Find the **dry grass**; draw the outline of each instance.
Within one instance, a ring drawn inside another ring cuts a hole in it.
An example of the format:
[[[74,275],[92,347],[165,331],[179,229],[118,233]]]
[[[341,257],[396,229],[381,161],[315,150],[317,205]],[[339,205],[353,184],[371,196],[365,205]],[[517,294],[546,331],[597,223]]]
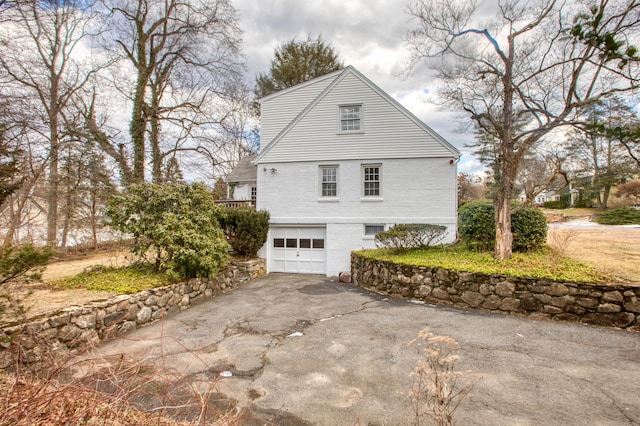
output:
[[[11,425],[142,425],[198,425],[202,424],[228,426],[241,424],[244,413],[238,409],[236,402],[217,392],[218,377],[205,375],[186,378],[165,368],[162,355],[151,358],[139,354],[123,355],[110,358],[91,356],[79,358],[67,355],[66,359],[53,355],[54,350],[43,341],[37,343],[45,348],[46,360],[38,370],[33,370],[31,364],[22,363],[23,348],[14,344],[11,349],[15,362],[10,371],[0,370],[0,426]]]
[[[605,227],[601,228],[597,227],[578,228],[550,228],[548,236],[548,244],[553,247],[559,241],[564,241],[562,249],[564,255],[592,266],[602,273],[616,277],[623,281],[640,284],[640,228],[620,227],[621,228]]]

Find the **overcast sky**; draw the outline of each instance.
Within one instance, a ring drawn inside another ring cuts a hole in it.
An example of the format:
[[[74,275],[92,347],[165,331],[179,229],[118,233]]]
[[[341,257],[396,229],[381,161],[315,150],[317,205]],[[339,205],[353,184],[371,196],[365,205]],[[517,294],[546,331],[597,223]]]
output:
[[[320,35],[336,50],[345,65],[352,65],[451,143],[463,152],[458,168],[460,172],[479,173],[481,166],[464,145],[473,141],[473,134],[458,132],[460,124],[454,120],[455,113],[438,111],[432,100],[435,82],[431,81],[424,70],[416,70],[407,78],[401,78],[408,53],[404,44],[406,31],[415,25],[406,11],[410,0],[232,0],[239,13],[244,34],[244,52],[247,57],[249,79],[253,82],[257,72],[267,71],[276,48],[284,42],[293,39],[306,39],[309,34],[313,37]]]

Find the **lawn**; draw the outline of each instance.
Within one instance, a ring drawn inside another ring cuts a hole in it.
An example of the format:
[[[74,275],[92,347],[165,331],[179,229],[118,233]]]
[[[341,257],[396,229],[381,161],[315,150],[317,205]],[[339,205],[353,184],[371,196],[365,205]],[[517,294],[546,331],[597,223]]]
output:
[[[564,246],[560,250],[568,257],[578,260],[594,267],[601,273],[611,275],[622,281],[640,284],[640,227],[618,227],[609,226],[605,227],[551,227],[548,234],[548,244],[553,245]]]
[[[548,235],[548,244],[564,255],[592,266],[601,273],[613,276],[620,281],[640,284],[640,226],[600,226],[586,222],[587,218],[600,213],[597,209],[572,208],[561,210],[542,210],[547,214],[564,216],[566,221],[556,225],[550,225]]]
[[[436,267],[474,273],[505,275],[523,278],[536,278],[562,281],[604,283],[613,279],[601,273],[594,268],[576,260],[562,256],[552,250],[545,250],[540,252],[522,253],[514,253],[510,259],[503,261],[496,260],[492,252],[474,252],[459,246],[441,248],[437,247],[424,250],[413,250],[400,254],[394,254],[391,250],[381,249],[359,252],[365,257],[389,261],[396,263],[415,266]]]

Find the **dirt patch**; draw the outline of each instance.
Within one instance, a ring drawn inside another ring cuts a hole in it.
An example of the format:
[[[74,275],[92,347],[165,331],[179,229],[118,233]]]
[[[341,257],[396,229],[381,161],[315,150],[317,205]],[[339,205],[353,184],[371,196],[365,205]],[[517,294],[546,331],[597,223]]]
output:
[[[17,298],[25,309],[27,317],[34,317],[44,313],[75,305],[80,305],[94,301],[107,299],[115,296],[115,293],[81,289],[59,290],[53,289],[47,285],[54,281],[81,273],[96,265],[115,266],[125,266],[131,263],[134,257],[128,252],[119,250],[110,252],[75,257],[54,262],[48,265],[43,274],[43,282],[38,283],[14,285],[3,288],[4,292],[10,293],[13,298]],[[2,320],[9,320],[3,316]]]

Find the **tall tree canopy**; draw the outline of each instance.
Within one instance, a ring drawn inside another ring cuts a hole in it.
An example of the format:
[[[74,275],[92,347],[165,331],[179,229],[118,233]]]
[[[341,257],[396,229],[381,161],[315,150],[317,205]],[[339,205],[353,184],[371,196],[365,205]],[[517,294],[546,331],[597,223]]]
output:
[[[303,41],[293,39],[284,43],[275,50],[274,58],[271,63],[269,71],[265,73],[259,73],[256,79],[255,94],[257,99],[295,85],[343,68],[343,64],[334,49],[319,36],[314,39],[309,36]]]
[[[146,153],[150,150],[153,181],[158,184],[163,181],[163,171],[179,149],[197,150],[197,146],[181,147],[186,138],[191,141],[199,138],[201,129],[219,125],[230,112],[216,110],[219,98],[229,95],[230,91],[242,79],[241,35],[236,12],[229,0],[102,0],[111,13],[113,40],[122,57],[134,70],[136,80],[126,82],[128,89],[120,88],[131,98],[132,112],[129,129],[133,150],[132,182],[139,183],[145,181]],[[171,133],[167,149],[161,147],[163,132]]]
[[[485,22],[479,15],[477,2],[473,0],[418,0],[409,5],[409,12],[415,19],[416,27],[408,33],[407,41],[412,57],[412,66],[422,61],[433,70],[442,83],[438,91],[446,106],[466,113],[482,131],[500,141],[495,175],[498,185],[494,200],[495,205],[496,239],[495,253],[498,260],[511,257],[513,237],[511,229],[511,198],[519,169],[525,155],[554,129],[580,120],[585,109],[607,95],[628,93],[636,89],[640,81],[639,57],[632,41],[638,38],[640,2],[633,0],[602,0],[587,4],[579,0],[570,4],[553,0],[501,0],[493,18]],[[522,122],[522,126],[513,125]]]
[[[43,139],[48,159],[47,208],[47,243],[56,245],[58,237],[58,206],[60,149],[65,140],[65,128],[74,103],[96,72],[107,64],[96,65],[79,54],[94,25],[96,13],[91,11],[92,1],[72,0],[59,0],[37,1],[18,0],[8,4],[2,12],[2,26],[0,30],[0,72],[7,77],[4,83],[6,92],[16,99],[26,102],[33,111],[33,133]]]

